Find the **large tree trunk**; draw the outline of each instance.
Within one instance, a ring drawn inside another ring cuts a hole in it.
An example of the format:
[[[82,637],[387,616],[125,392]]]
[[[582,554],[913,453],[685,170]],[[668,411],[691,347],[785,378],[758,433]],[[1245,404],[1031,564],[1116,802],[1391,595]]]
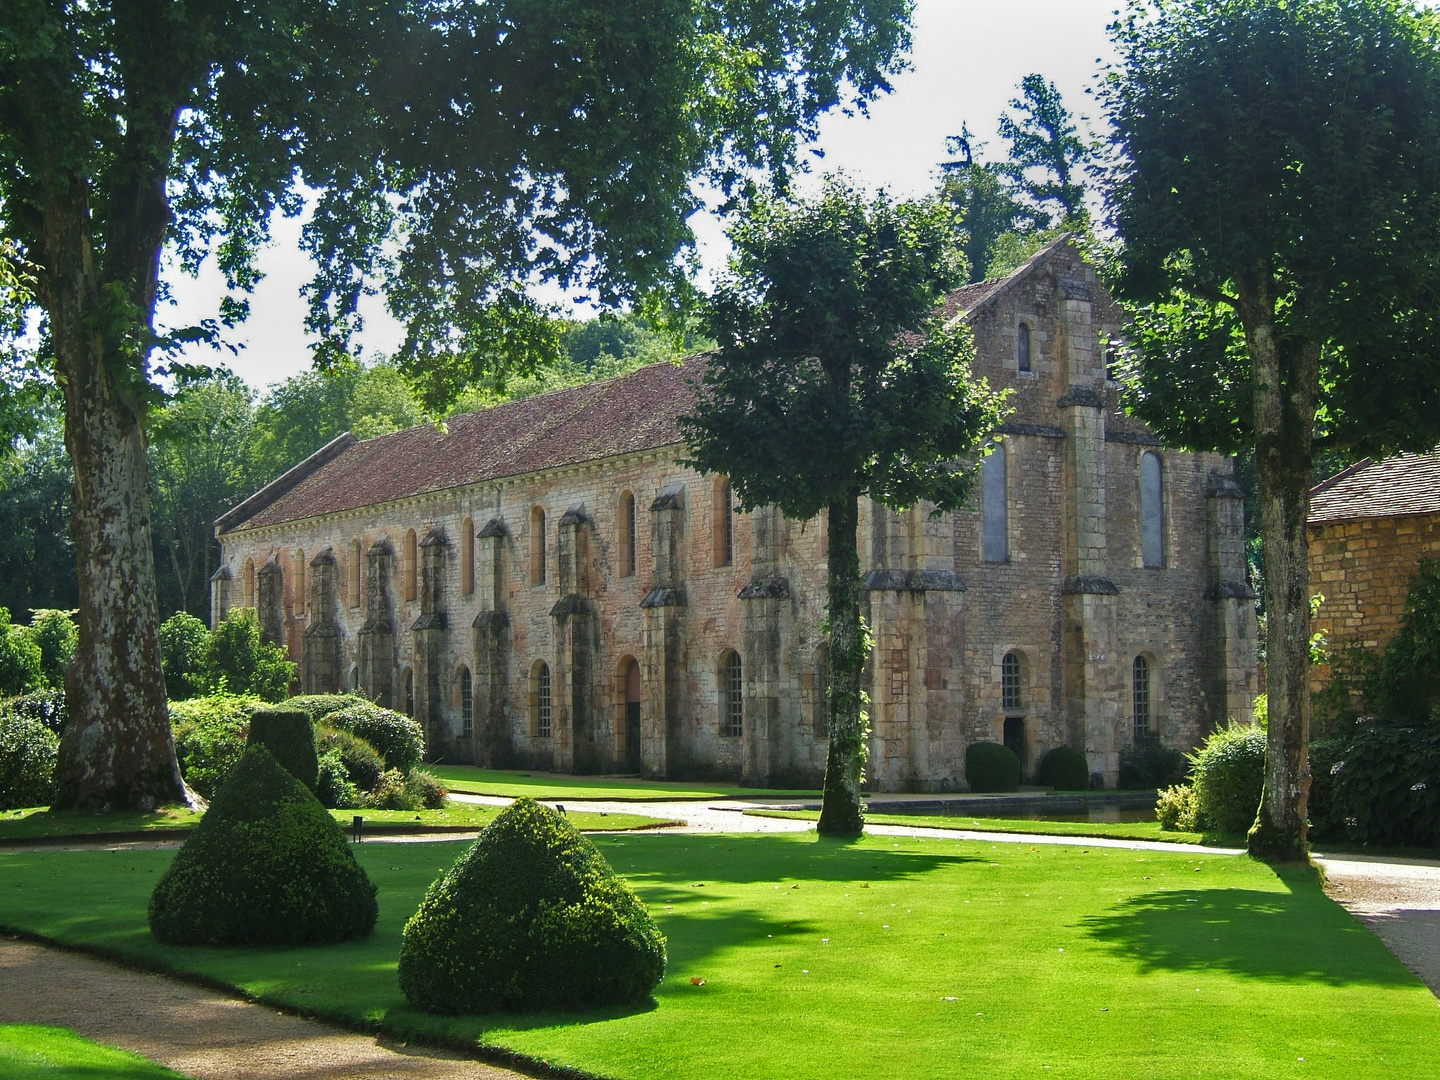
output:
[[[1309,660],[1310,625],[1307,523],[1313,468],[1313,433],[1318,390],[1319,345],[1302,339],[1277,337],[1273,302],[1264,285],[1252,282],[1241,294],[1252,372],[1257,471],[1259,476],[1267,619],[1267,690],[1269,709],[1265,771],[1261,802],[1247,842],[1251,855],[1271,861],[1294,861],[1307,859],[1308,744],[1310,727]]]
[[[853,838],[863,832],[863,812],[860,789],[867,748],[868,720],[862,709],[862,677],[868,657],[867,637],[861,615],[858,546],[858,492],[852,492],[828,505],[828,588],[827,617],[829,625],[829,681],[826,689],[829,739],[819,833]]]

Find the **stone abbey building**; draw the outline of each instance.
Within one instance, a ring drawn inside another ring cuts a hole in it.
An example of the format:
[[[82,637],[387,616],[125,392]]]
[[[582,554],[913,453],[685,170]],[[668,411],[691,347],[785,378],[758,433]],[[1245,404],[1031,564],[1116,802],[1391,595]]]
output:
[[[457,417],[442,431],[430,425],[363,441],[341,436],[217,521],[223,561],[213,580],[213,619],[241,605],[256,607],[265,636],[288,646],[306,692],[352,689],[422,720],[432,755],[446,760],[575,772],[617,771],[672,778],[727,777],[765,786],[817,781],[826,753],[823,520],[788,521],[774,509],[736,515],[727,481],[685,469],[677,417],[690,410],[702,356]],[[1122,748],[1140,739],[1187,748],[1229,717],[1249,720],[1256,679],[1253,594],[1245,584],[1241,494],[1225,457],[1172,451],[1117,407],[1117,386],[1106,377],[1121,317],[1073,246],[1060,240],[1004,279],[965,287],[951,297],[952,312],[973,328],[980,374],[1011,391],[1012,412],[982,470],[975,510],[931,518],[923,505],[905,513],[862,505],[861,550],[872,630],[870,783],[873,790],[962,790],[966,745],[981,740],[1008,743],[1031,770],[1045,750],[1063,743],[1085,751],[1092,771],[1113,785]]]

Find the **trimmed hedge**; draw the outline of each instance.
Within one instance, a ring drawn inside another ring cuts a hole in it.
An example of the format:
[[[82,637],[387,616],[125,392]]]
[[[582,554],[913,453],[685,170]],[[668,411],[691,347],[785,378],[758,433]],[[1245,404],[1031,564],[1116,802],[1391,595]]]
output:
[[[325,807],[339,809],[352,809],[361,807],[361,794],[355,785],[350,782],[344,763],[338,750],[332,749],[319,755],[317,762],[317,796]]]
[[[59,737],[39,720],[17,712],[0,714],[0,810],[47,805],[53,800],[55,792],[54,772],[58,756]]]
[[[322,725],[316,729],[317,749],[323,755],[335,752],[343,764],[346,780],[360,791],[372,791],[379,782],[385,768],[384,760],[378,752],[365,740],[347,731],[342,731]]]
[[[972,792],[981,793],[1013,792],[1018,790],[1021,767],[1018,757],[1008,748],[1000,744],[991,742],[976,742],[967,746],[965,763],[966,779]]]
[[[436,778],[423,770],[415,769],[403,775],[399,770],[391,769],[384,772],[372,791],[360,796],[360,805],[369,809],[400,810],[439,809],[444,807],[446,800],[446,791]]]
[[[461,1013],[591,1007],[644,1001],[663,978],[666,963],[665,942],[644,904],[614,872],[597,849],[557,813],[528,799],[520,799],[496,816],[472,846],[431,887],[404,931],[398,969],[400,987],[411,1002],[432,1013]]]
[[[324,714],[324,721],[327,726],[338,730],[347,731],[364,739],[381,754],[387,767],[406,773],[420,765],[424,751],[423,731],[416,721],[397,712],[366,702],[362,702]]]
[[[377,918],[376,889],[356,861],[338,825],[310,791],[284,768],[263,745],[253,745],[246,750],[195,830],[156,885],[149,906],[149,926],[158,940],[177,945],[218,944],[249,946],[288,946],[352,940],[369,935]]]
[[[177,757],[186,783],[203,797],[211,799],[220,788],[232,768],[243,754],[247,743],[251,712],[265,704],[255,696],[218,693],[169,704],[169,709],[174,735]]]
[[[1180,750],[1163,746],[1152,741],[1125,747],[1121,749],[1117,788],[1123,790],[1146,790],[1167,788],[1183,783],[1186,772],[1186,757]]]
[[[372,704],[368,699],[355,694],[314,694],[310,695],[300,695],[287,699],[284,703],[285,707],[302,709],[309,714],[313,722],[318,724],[328,715],[341,709]]]
[[[1257,726],[1232,725],[1214,731],[1191,757],[1196,821],[1201,828],[1214,829],[1233,834],[1245,834],[1255,822],[1263,784],[1266,732]]]
[[[1068,746],[1058,746],[1046,752],[1041,759],[1037,773],[1037,780],[1040,784],[1063,791],[1088,791],[1090,781],[1088,764],[1083,752]]]
[[[248,745],[264,745],[289,772],[303,783],[313,792],[317,790],[318,772],[318,759],[314,729],[307,713],[300,709],[276,707],[257,709],[251,714]]]

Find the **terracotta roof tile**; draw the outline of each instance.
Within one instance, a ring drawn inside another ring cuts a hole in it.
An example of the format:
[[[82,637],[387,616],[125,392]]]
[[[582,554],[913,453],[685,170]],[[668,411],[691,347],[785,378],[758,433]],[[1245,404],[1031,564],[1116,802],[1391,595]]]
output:
[[[704,360],[698,355],[678,364],[663,363],[648,366],[623,377],[552,392],[452,418],[444,435],[430,424],[355,443],[244,521],[227,523],[228,528],[263,526],[347,510],[409,496],[679,443],[678,417],[689,411],[695,393],[688,380],[698,379]]]
[[[1379,461],[1366,459],[1312,488],[1309,523],[1313,525],[1349,520],[1431,513],[1440,513],[1440,450],[1427,454],[1402,454]]]

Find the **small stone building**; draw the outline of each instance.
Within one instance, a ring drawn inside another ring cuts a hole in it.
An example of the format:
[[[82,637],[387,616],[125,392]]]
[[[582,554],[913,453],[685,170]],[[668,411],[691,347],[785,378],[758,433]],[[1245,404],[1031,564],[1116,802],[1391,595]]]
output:
[[[431,755],[453,761],[577,772],[614,771],[675,778],[728,777],[759,785],[815,783],[825,762],[824,520],[790,521],[773,509],[736,515],[728,482],[686,469],[677,418],[690,410],[703,356],[454,418],[443,431],[430,425],[363,441],[343,435],[218,520],[223,564],[214,577],[213,618],[239,605],[256,606],[265,635],[288,646],[306,692],[352,689],[423,720]],[[1138,739],[1187,748],[1228,718],[1249,719],[1256,679],[1253,595],[1245,583],[1241,494],[1226,458],[1173,451],[1121,410],[1108,370],[1122,318],[1074,247],[1059,241],[1006,278],[960,289],[949,305],[974,331],[980,375],[1011,390],[1013,410],[983,468],[976,509],[932,518],[924,505],[899,514],[867,502],[861,509],[861,548],[872,630],[870,783],[875,790],[961,790],[966,746],[982,739],[1010,744],[1030,771],[1047,749],[1064,744],[1083,750],[1094,772],[1113,784],[1122,748]]]
[[[1378,461],[1366,459],[1312,488],[1309,519],[1309,568],[1312,593],[1324,596],[1316,621],[1332,650],[1382,648],[1395,633],[1421,559],[1440,560],[1440,450],[1426,455],[1404,454]],[[1323,669],[1316,672],[1315,689],[1322,687],[1327,675]]]

